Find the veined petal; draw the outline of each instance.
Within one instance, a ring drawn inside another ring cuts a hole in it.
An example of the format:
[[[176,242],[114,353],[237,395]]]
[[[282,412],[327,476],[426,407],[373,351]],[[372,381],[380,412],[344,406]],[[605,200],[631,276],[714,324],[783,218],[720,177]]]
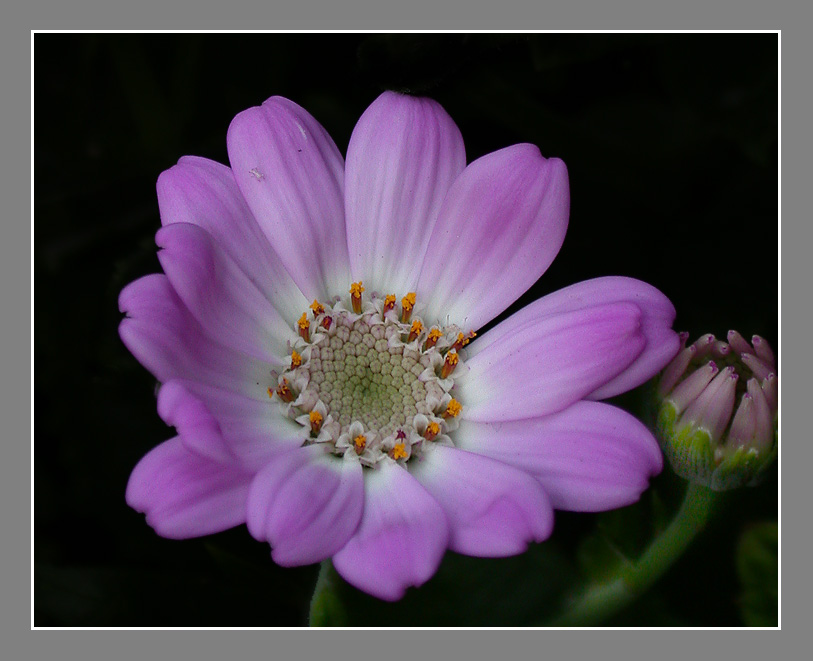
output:
[[[541,483],[556,509],[577,511],[602,511],[627,505],[636,501],[647,487],[649,478],[659,473],[662,467],[662,456],[654,437],[641,422],[621,409],[599,402],[581,401],[554,415],[512,421],[480,422],[462,420],[456,434],[458,448],[487,456],[529,472]]]
[[[162,224],[166,226],[175,223],[192,223],[206,230],[220,247],[274,306],[291,327],[308,303],[290,276],[258,225],[241,194],[230,168],[205,158],[187,156],[180,159],[178,163],[158,176],[157,193]]]
[[[376,99],[361,117],[352,134],[348,148],[345,174],[347,234],[353,280],[363,280],[383,292],[405,294],[415,288],[428,241],[444,198],[453,181],[465,167],[465,149],[460,131],[444,109],[435,101],[386,91]]]
[[[426,318],[447,321],[472,329],[479,328],[499,314],[536,282],[554,259],[564,240],[569,212],[569,187],[566,167],[560,159],[544,159],[534,145],[518,144],[484,156],[470,164],[453,184],[444,202],[430,239],[417,290],[419,299],[428,303]]]
[[[591,399],[601,399],[611,397],[636,387],[649,379],[665,367],[679,350],[679,337],[671,328],[676,312],[670,300],[653,286],[630,277],[609,276],[584,281],[549,294],[518,311],[468,347],[468,356],[472,357],[500,338],[503,334],[507,335],[526,325],[554,315],[617,302],[630,302],[641,310],[641,331],[646,339],[645,348],[635,360],[619,374],[586,396]]]
[[[548,498],[539,483],[531,476],[506,464],[467,451],[431,444],[422,456],[421,461],[410,464],[410,472],[438,502],[446,513],[450,529],[450,549],[457,552],[482,557],[500,557],[518,554],[525,551],[529,542],[542,541],[550,535],[553,527],[553,511]]]
[[[460,401],[465,402],[462,417],[481,422],[489,422],[537,417],[561,410],[592,392],[631,364],[643,350],[646,340],[640,329],[641,313],[638,307],[630,303],[622,302],[588,308],[537,319],[507,332],[499,325],[483,335],[486,347],[467,359],[468,372],[458,379]]]
[[[166,276],[162,274],[152,274],[144,277],[128,285],[119,296],[119,308],[128,315],[120,324],[119,331],[122,341],[138,360],[161,382],[177,378],[188,379],[239,392],[255,398],[267,398],[266,388],[270,383],[270,370],[280,365],[250,358],[239,352],[228,348],[207,337],[173,290]]]
[[[175,223],[159,230],[155,240],[159,248],[158,258],[173,288],[210,337],[215,338],[226,345],[262,360],[266,360],[270,354],[281,357],[288,353],[288,343],[296,340],[297,336],[293,329],[225,252],[219,249],[206,230],[189,223]]]
[[[276,456],[258,473],[251,486],[247,509],[247,525],[252,535],[260,541],[268,541],[272,547],[272,557],[279,565],[290,566],[309,564],[326,559],[342,548],[355,531],[361,518],[364,499],[364,484],[361,465],[357,460],[346,460],[326,454],[323,445],[312,445]]]
[[[131,474],[126,491],[126,503],[134,509],[145,514],[147,522],[161,536],[176,539],[183,539],[215,533],[245,523],[246,499],[253,474],[243,470],[238,466],[220,463],[193,454],[184,447],[180,439],[176,437],[159,445],[142,458]]]
[[[293,279],[308,299],[326,300],[329,295],[344,290],[349,281],[349,265],[344,217],[344,164],[340,153],[329,135],[313,117],[295,103],[281,97],[272,97],[259,107],[253,107],[238,114],[231,123],[227,137],[229,157],[238,186],[265,235]]]
[[[172,380],[162,386],[158,394],[158,413],[167,424],[176,427],[185,447],[199,455],[226,462],[237,460],[248,470],[259,470],[273,455],[299,447],[305,439],[306,433],[301,426],[279,412],[277,405],[265,400],[252,399],[241,394],[190,381]]]
[[[440,506],[408,472],[394,462],[384,461],[377,465],[375,470],[364,471],[365,488],[364,509],[360,525],[353,537],[333,558],[334,567],[343,578],[356,587],[381,599],[392,601],[400,599],[407,587],[421,585],[431,577],[437,569],[447,546],[449,533],[446,517]]]

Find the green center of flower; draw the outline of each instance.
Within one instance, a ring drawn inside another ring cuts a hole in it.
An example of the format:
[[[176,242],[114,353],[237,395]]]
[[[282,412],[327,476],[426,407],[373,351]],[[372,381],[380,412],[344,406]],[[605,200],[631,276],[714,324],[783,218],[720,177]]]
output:
[[[371,466],[386,456],[405,463],[428,442],[452,444],[448,434],[455,429],[462,406],[453,396],[454,380],[462,371],[459,351],[473,335],[466,336],[455,326],[426,328],[422,320],[412,315],[416,295],[409,294],[403,298],[400,311],[396,311],[395,296],[375,297],[363,302],[361,283],[354,283],[350,290],[350,305],[346,307],[339,299],[332,306],[313,301],[311,318],[305,312],[296,326],[300,338],[291,350],[290,368],[279,375],[277,388],[268,392],[283,404],[285,414],[308,429],[306,444],[322,443],[335,454],[357,456],[364,465]]]

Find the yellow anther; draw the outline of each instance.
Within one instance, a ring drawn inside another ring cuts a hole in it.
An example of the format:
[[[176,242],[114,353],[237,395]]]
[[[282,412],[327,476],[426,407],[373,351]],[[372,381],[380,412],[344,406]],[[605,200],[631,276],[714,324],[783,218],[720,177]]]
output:
[[[292,350],[291,359],[291,368],[294,369],[300,367],[302,362],[301,356],[296,350]]]
[[[459,360],[459,357],[455,350],[450,350],[445,357],[444,363],[441,370],[440,378],[444,379],[448,377],[452,372],[455,368]]]
[[[309,306],[313,313],[314,318],[321,314],[325,311],[323,306],[317,301],[319,300],[314,300],[312,304]]]
[[[405,444],[401,443],[396,443],[389,455],[395,460],[407,457],[407,453],[405,449]]]
[[[428,424],[423,437],[430,441],[432,441],[439,434],[440,428],[438,424],[433,421]]]
[[[269,398],[273,398],[274,391],[272,387],[268,387],[267,390],[267,391]]]
[[[416,292],[409,292],[406,296],[402,298],[402,310],[401,321],[406,324],[409,320],[414,306],[416,302]]]
[[[412,322],[412,323],[409,335],[408,336],[407,342],[411,342],[417,338],[421,332],[423,328],[422,324],[420,320],[416,320]]]
[[[351,283],[351,286],[349,291],[351,295],[351,302],[353,310],[357,314],[361,312],[361,293],[365,290],[361,281],[355,283]]]
[[[470,341],[472,339],[476,336],[475,332],[471,331],[466,337],[462,332],[458,334],[457,338],[451,349],[456,351],[467,345]]]
[[[304,312],[298,321],[299,332],[300,336],[307,341],[309,341],[309,331],[310,323],[307,318],[307,314]]]
[[[390,294],[386,296],[385,295],[383,312],[385,313],[389,311],[394,309],[396,301],[396,298],[394,294]]]
[[[291,402],[294,398],[293,393],[289,387],[287,379],[283,379],[282,383],[278,387],[276,391],[277,395],[285,402]]]
[[[437,342],[442,336],[442,332],[437,328],[433,328],[429,331],[427,339],[424,345],[424,351],[434,346]]]
[[[318,433],[320,429],[321,425],[323,421],[323,417],[317,410],[312,410],[309,414],[310,421],[312,430],[314,433]]]
[[[367,438],[363,435],[357,435],[353,441],[355,450],[358,455],[361,455],[364,451],[366,446]]]
[[[462,406],[456,399],[451,399],[443,415],[444,418],[455,417],[459,415],[462,410]]]

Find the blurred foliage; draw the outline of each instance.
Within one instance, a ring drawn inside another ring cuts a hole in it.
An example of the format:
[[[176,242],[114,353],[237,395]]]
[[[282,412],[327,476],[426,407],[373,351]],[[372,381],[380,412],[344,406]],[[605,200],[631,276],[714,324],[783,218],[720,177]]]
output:
[[[118,291],[134,278],[160,270],[152,237],[159,226],[154,186],[158,174],[187,153],[227,162],[225,134],[233,115],[277,93],[306,107],[326,128],[344,153],[356,119],[383,88],[405,89],[435,97],[461,127],[469,160],[516,142],[531,142],[569,164],[572,206],[568,237],[553,267],[506,314],[545,293],[592,276],[622,274],[646,279],[670,296],[678,311],[677,327],[697,335],[736,328],[745,334],[759,333],[777,346],[777,185],[777,37],[769,34],[552,35],[190,34],[36,34],[35,39],[34,183],[35,371],[35,624],[40,625],[197,625],[304,626],[318,568],[282,569],[271,562],[267,547],[252,540],[244,527],[204,539],[180,542],[161,539],[124,502],[124,488],[131,469],[145,452],[173,434],[155,414],[154,383],[118,340]],[[447,555],[437,576],[398,604],[386,605],[342,586],[351,623],[391,625],[524,625],[540,620],[572,583],[601,575],[610,564],[635,554],[675,505],[676,484],[665,474],[638,505],[602,515],[558,513],[554,537],[517,558],[492,560]],[[756,522],[777,520],[778,487],[775,476],[758,489],[745,490],[650,594],[612,620],[615,625],[744,625],[754,621],[739,609],[751,600],[737,578],[734,539]]]
[[[741,586],[740,606],[743,620],[747,626],[762,627],[778,627],[778,526],[776,522],[752,524],[742,535],[737,548],[736,564]]]

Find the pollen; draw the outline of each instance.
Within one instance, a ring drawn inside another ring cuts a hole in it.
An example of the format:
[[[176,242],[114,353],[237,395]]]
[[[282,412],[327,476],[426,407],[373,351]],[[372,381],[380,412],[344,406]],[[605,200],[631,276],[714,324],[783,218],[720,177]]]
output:
[[[294,369],[300,367],[302,362],[301,355],[295,350],[293,350],[291,356],[291,368]]]
[[[408,336],[407,343],[411,342],[417,338],[421,332],[423,328],[422,322],[420,320],[416,320],[412,322],[412,323],[409,335]]]
[[[439,425],[435,422],[430,422],[427,426],[424,436],[427,440],[432,441],[437,436],[440,431]]]
[[[366,446],[367,440],[364,435],[357,435],[353,440],[354,447],[357,454],[360,455],[364,452]]]
[[[450,349],[458,351],[465,346],[476,336],[475,332],[471,331],[467,336],[460,332],[458,334],[457,338],[455,342]]]
[[[283,379],[282,383],[278,387],[276,391],[277,395],[285,402],[291,402],[294,398],[293,393],[289,387],[287,379]]]
[[[437,328],[432,328],[429,332],[426,340],[424,344],[424,350],[428,350],[429,348],[434,347],[437,342],[442,336],[442,332]]]
[[[269,398],[273,398],[274,391],[272,387],[269,386],[267,389],[267,393],[269,397]]]
[[[390,455],[392,458],[396,460],[407,457],[407,453],[405,449],[405,444],[401,443],[397,443],[393,448]]]
[[[361,280],[355,283],[351,283],[350,290],[352,307],[354,312],[358,314],[361,313],[361,294],[365,289]]]
[[[444,418],[455,417],[459,415],[462,410],[462,406],[456,399],[451,399],[443,415]]]
[[[299,318],[298,323],[299,332],[300,336],[307,341],[309,341],[309,333],[310,323],[307,318],[307,314],[303,312],[302,316]]]
[[[383,311],[385,315],[389,311],[394,309],[396,301],[396,298],[394,294],[390,294],[385,297],[384,302],[384,306]]]
[[[416,302],[416,292],[409,292],[406,296],[402,298],[402,310],[401,321],[404,323],[408,323],[411,316],[412,310]]]
[[[450,350],[446,355],[441,371],[440,378],[443,379],[447,378],[454,370],[459,361],[459,357],[455,350]]]
[[[323,313],[324,313],[324,306],[317,301],[319,300],[314,300],[312,304],[309,306],[313,313],[314,318]]]
[[[318,433],[321,427],[323,420],[322,416],[317,410],[312,410],[309,414],[309,418],[311,425],[312,430],[314,433]]]

